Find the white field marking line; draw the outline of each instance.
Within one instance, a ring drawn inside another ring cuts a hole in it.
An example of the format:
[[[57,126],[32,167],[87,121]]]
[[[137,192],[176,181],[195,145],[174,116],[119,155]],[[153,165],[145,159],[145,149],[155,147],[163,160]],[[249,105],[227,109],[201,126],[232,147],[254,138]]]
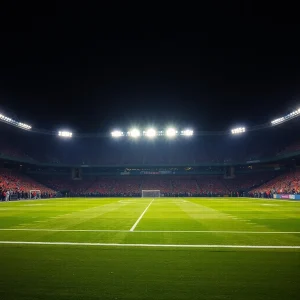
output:
[[[18,200],[4,201],[0,201],[0,203],[15,203],[22,202],[37,201],[44,201],[59,200],[66,200],[70,201],[70,198],[45,198],[41,199],[22,199]]]
[[[256,249],[300,249],[300,246],[294,245],[296,246],[289,246],[291,245],[286,246],[268,245],[223,245],[211,244],[213,245],[205,244],[148,244],[130,244],[108,243],[95,243],[81,242],[83,243],[75,242],[43,242],[21,241],[0,241],[0,244],[16,244],[21,245],[19,244],[32,245],[52,245],[75,246],[97,246],[108,247],[106,246],[115,247],[153,247],[176,248],[242,248],[251,249],[249,248]]]
[[[134,231],[134,230],[144,215],[154,200],[153,198],[152,200],[146,208],[142,213],[138,219],[135,223],[130,230],[130,231]]]
[[[146,202],[138,201],[131,201],[121,200],[117,202],[121,203],[125,204],[123,203],[128,204],[135,204],[140,203],[144,203]]]
[[[37,229],[27,228],[14,228],[10,229],[0,229],[0,231],[27,231],[46,232],[124,232],[128,233],[131,231],[127,230],[104,230],[106,229],[100,230],[94,230],[76,229],[43,229],[35,228]],[[25,224],[28,225],[30,224]]]
[[[158,230],[150,231],[152,230],[138,230],[134,231],[126,230],[121,230],[115,229],[117,230],[101,229],[52,229],[30,228],[2,228],[0,231],[28,231],[61,232],[121,232],[132,233],[130,232],[139,233],[218,233],[239,234],[300,234],[300,231],[290,232],[280,231],[282,232],[260,231],[195,231],[197,230],[190,231],[186,230],[186,231]],[[29,224],[25,224],[23,225],[27,225]]]
[[[21,202],[38,201],[47,201],[64,200],[67,202],[73,202],[78,200],[81,201],[85,201],[91,199],[91,200],[95,200],[95,199],[100,201],[101,200],[105,201],[109,200],[109,201],[113,200],[117,202],[117,200],[113,198],[92,197],[85,198],[83,197],[78,198],[76,197],[69,197],[65,198],[59,197],[61,198],[52,198],[34,199],[25,199],[6,201],[0,201],[0,206],[2,202],[3,203],[16,203]]]
[[[299,200],[293,199],[283,199],[267,198],[249,198],[251,197],[247,198],[248,199],[260,201],[270,201],[274,202],[272,201],[276,202],[274,201],[283,202],[288,202],[286,203],[291,202],[296,203],[298,202],[299,204]]]
[[[184,203],[188,202],[189,201],[182,200],[168,201],[162,201],[162,200],[157,203],[163,205],[165,204]]]

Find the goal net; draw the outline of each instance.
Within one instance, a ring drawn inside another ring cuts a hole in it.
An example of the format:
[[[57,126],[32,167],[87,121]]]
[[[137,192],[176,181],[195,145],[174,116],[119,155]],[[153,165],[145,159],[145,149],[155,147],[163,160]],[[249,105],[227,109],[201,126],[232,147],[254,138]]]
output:
[[[142,190],[142,195],[143,199],[145,197],[155,198],[160,197],[160,190]]]
[[[39,190],[30,190],[29,194],[29,198],[32,199],[41,199],[41,191]]]

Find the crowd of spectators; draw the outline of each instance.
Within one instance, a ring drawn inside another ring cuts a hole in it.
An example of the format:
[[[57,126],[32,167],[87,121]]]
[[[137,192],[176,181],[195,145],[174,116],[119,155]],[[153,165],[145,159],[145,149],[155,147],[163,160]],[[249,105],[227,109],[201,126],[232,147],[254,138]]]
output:
[[[176,195],[176,194],[180,195],[184,194],[191,195],[195,195],[199,193],[199,188],[195,179],[191,179],[179,178],[177,179],[171,180],[171,186],[172,188],[170,192],[172,195],[172,193]]]
[[[273,197],[273,194],[300,194],[300,171],[292,171],[294,172],[289,172],[281,175],[269,181],[250,191],[250,195],[254,197]]]
[[[300,171],[288,172],[276,177],[272,173],[264,172],[260,173],[239,175],[232,179],[225,179],[220,176],[211,176],[207,175],[186,177],[187,176],[135,176],[87,177],[81,180],[73,180],[65,175],[53,176],[42,175],[34,179],[20,172],[8,169],[0,169],[0,194],[3,201],[9,195],[15,199],[30,198],[36,195],[29,195],[29,191],[34,190],[40,190],[42,197],[53,197],[59,192],[66,196],[81,196],[92,197],[107,196],[111,197],[115,196],[124,197],[129,196],[138,197],[142,196],[142,190],[159,190],[162,196],[170,196],[174,197],[187,196],[239,196],[246,195],[254,197],[271,197],[275,194],[300,194]]]
[[[247,191],[254,189],[254,188],[259,186],[272,179],[274,175],[273,173],[267,172],[260,172],[262,173],[248,174],[242,174],[236,177],[229,180],[225,180],[223,181],[225,185],[229,191],[234,191],[238,192]]]
[[[263,183],[271,178],[271,174],[264,173],[260,175],[242,175],[241,178],[227,179],[220,177],[206,175],[193,177],[177,176],[169,176],[165,177],[155,176],[140,176],[128,177],[124,176],[114,177],[91,177],[88,179],[74,180],[64,177],[49,179],[47,176],[38,178],[46,185],[69,196],[86,196],[90,197],[107,196],[113,197],[114,196],[125,197],[127,196],[140,197],[143,190],[159,190],[161,195],[177,197],[182,196],[222,196],[227,195],[234,196],[241,195],[248,191],[255,186]]]
[[[40,191],[41,195],[39,196],[46,198],[50,197],[54,197],[56,195],[56,191],[40,183],[25,175],[20,172],[15,171],[6,169],[0,169],[0,193],[2,200],[7,199],[7,195],[9,198],[22,199],[26,199],[31,198],[37,195],[29,194],[31,190],[35,190]]]

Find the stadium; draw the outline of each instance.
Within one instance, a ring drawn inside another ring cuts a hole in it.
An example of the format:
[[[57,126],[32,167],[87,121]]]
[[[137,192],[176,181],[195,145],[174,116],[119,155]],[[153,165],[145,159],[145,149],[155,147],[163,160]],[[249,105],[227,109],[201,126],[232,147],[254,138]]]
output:
[[[285,21],[284,6],[257,4],[253,1],[225,2],[204,2],[194,7],[185,3],[154,3],[106,2],[50,2],[6,1],[1,11],[0,84],[0,300],[188,300],[193,299],[216,300],[296,300],[300,294],[300,67],[299,18],[289,12]]]
[[[52,132],[34,128],[1,113],[0,133],[3,141],[0,147],[0,185],[2,200],[0,207],[0,266],[7,271],[0,281],[2,297],[13,294],[15,299],[36,299],[41,292],[48,299],[70,297],[74,299],[91,298],[97,294],[109,299],[131,299],[135,298],[154,299],[182,299],[200,293],[206,299],[220,295],[253,299],[258,295],[268,295],[267,299],[295,298],[298,291],[300,236],[300,171],[299,167],[300,144],[297,134],[299,127],[298,110],[267,124],[221,132],[198,132],[191,129],[141,130],[136,128],[129,131],[116,130],[106,134],[75,134],[69,131]]]

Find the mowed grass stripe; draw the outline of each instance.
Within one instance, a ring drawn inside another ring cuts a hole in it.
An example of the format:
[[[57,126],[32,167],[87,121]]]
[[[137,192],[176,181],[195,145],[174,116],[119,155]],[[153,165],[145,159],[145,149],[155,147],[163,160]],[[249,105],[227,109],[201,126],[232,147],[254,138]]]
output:
[[[241,221],[239,226],[237,222],[234,226],[241,228],[242,221],[247,226],[244,230],[248,230],[254,226],[259,228],[260,231],[300,231],[300,201],[294,201],[266,199],[236,198],[236,200],[230,200],[233,198],[222,198],[216,199],[212,198],[212,200],[200,198],[189,198],[190,202],[201,205],[204,205],[212,209],[217,210],[229,216],[236,221]],[[215,222],[214,226],[221,224],[221,222]],[[231,228],[225,227],[221,229],[233,229]]]
[[[237,231],[236,228],[240,231],[253,231],[253,224],[248,224],[245,220],[226,213],[220,210],[218,206],[214,207],[210,207],[211,201],[200,201],[195,202],[186,200],[186,202],[180,203],[176,203],[179,208],[186,214],[188,218],[192,218],[197,222],[199,227],[204,230],[219,231]],[[260,232],[261,231],[268,231],[268,228],[261,228]],[[223,203],[218,203],[220,207]]]
[[[171,198],[167,198],[167,202],[164,198],[157,198],[152,204],[150,208],[148,209],[146,215],[142,219],[139,224],[136,230],[150,230],[148,231],[157,230],[165,231],[172,230],[204,230],[207,228],[201,226],[197,221],[186,214],[177,204],[186,202],[179,198],[173,198],[173,202]]]
[[[127,199],[116,198],[102,200],[92,199],[60,201],[47,201],[47,206],[18,207],[18,220],[13,213],[6,211],[0,212],[0,228],[17,230],[0,230],[0,240],[22,241],[76,242],[127,243],[168,244],[234,244],[257,245],[300,245],[300,239],[299,235],[300,229],[299,215],[296,208],[294,214],[288,202],[281,204],[288,206],[293,220],[293,227],[288,227],[292,220],[285,218],[283,223],[280,210],[274,210],[272,217],[277,219],[280,227],[276,228],[260,226],[253,224],[248,224],[256,215],[267,209],[263,206],[257,206],[257,200],[251,206],[248,201],[242,201],[233,205],[220,200],[210,199],[193,199],[183,201],[179,198],[155,199],[134,230],[135,234],[129,232],[133,225],[141,215],[152,199]],[[233,208],[238,216],[245,213],[254,214],[252,218],[234,220],[235,216],[231,215]],[[8,203],[7,207],[15,207],[17,203]],[[55,215],[58,216],[63,213],[59,218],[51,218]],[[295,208],[299,207],[298,203],[294,203]],[[69,210],[65,204],[69,202]],[[264,214],[260,214],[260,218],[264,218]],[[263,222],[268,224],[268,218]],[[21,228],[15,227],[23,224]],[[269,206],[268,211],[273,210]]]
[[[33,241],[40,242],[59,242],[98,243],[143,244],[183,244],[187,245],[192,244],[201,244],[246,245],[274,245],[279,246],[300,245],[300,234],[271,234],[243,234],[221,233],[194,233],[154,232],[141,232],[117,231],[100,231],[102,232],[72,231],[0,231],[0,240],[7,241],[20,241],[29,242]]]
[[[101,229],[129,229],[138,217],[140,215],[140,211],[144,206],[144,201],[133,203],[129,201],[120,203],[118,200],[114,199],[111,201],[99,201],[95,200],[77,201],[75,200],[70,207],[68,212],[65,211],[65,201],[61,207],[58,203],[55,207],[51,206],[47,208],[39,206],[31,207],[29,211],[27,206],[22,212],[23,215],[29,215],[33,213],[40,216],[37,220],[32,220],[31,226],[26,226],[28,227],[46,229],[94,229],[92,228]],[[2,225],[1,218],[0,220],[0,225]],[[55,218],[52,214],[56,214]],[[14,219],[12,215],[10,219]],[[19,224],[20,226],[23,222]]]
[[[35,299],[60,300],[71,299],[75,300],[90,299],[155,299],[159,300],[168,299],[176,300],[189,299],[228,299],[235,300],[246,299],[253,300],[270,299],[274,300],[291,299],[296,299],[299,294],[300,258],[300,251],[296,249],[216,249],[181,248],[103,247],[40,245],[8,245],[0,245],[0,258],[2,274],[0,282],[0,291],[1,299]]]

